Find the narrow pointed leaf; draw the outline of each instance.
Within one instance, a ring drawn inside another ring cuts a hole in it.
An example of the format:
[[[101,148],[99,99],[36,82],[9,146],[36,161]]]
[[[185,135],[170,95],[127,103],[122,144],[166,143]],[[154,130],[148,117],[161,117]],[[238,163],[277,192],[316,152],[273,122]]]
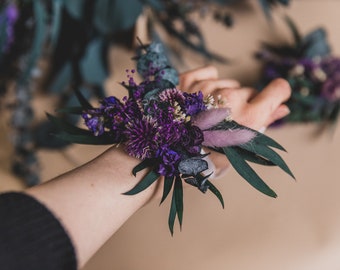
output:
[[[73,106],[71,107],[61,108],[57,110],[58,113],[62,113],[77,114],[79,115],[82,114],[83,110],[83,108],[78,106]]]
[[[83,129],[73,125],[64,120],[54,116],[48,113],[46,113],[47,117],[57,128],[65,133],[69,133],[75,135],[84,135],[93,136],[93,133],[88,130]]]
[[[175,195],[174,192],[173,192],[171,204],[170,209],[169,215],[168,222],[169,229],[171,233],[172,236],[173,234],[173,230],[176,216],[177,212],[176,205]]]
[[[294,175],[288,167],[284,160],[273,150],[267,146],[266,145],[262,145],[255,142],[251,144],[240,145],[239,147],[245,149],[263,157],[269,160],[279,167],[284,171],[295,179]]]
[[[154,183],[160,176],[160,175],[152,170],[150,170],[150,172],[138,183],[137,183],[135,187],[134,187],[129,191],[123,194],[126,195],[134,195],[144,190]]]
[[[176,202],[176,209],[180,227],[182,226],[183,212],[183,192],[182,181],[180,177],[178,177],[175,179],[174,190],[174,194]]]
[[[160,204],[162,204],[167,197],[170,192],[173,185],[174,179],[174,177],[166,177],[164,178],[163,193]]]
[[[235,148],[231,147],[227,147],[229,148],[224,148],[224,151],[231,164],[240,175],[250,184],[255,188],[261,192],[271,197],[277,197],[276,193],[268,186],[246,162],[240,155]]]
[[[222,195],[216,187],[208,180],[207,181],[207,185],[209,186],[209,190],[218,198],[222,206],[223,209],[224,207],[224,201]]]
[[[113,140],[113,138],[108,135],[95,136],[91,135],[78,135],[62,132],[54,135],[56,136],[56,137],[63,140],[68,141],[72,143],[82,144],[95,145],[111,145],[116,143],[118,143]]]
[[[93,107],[84,96],[79,89],[75,89],[75,94],[79,102],[84,109],[92,109]]]
[[[142,170],[150,166],[151,164],[150,159],[146,159],[144,160],[134,167],[132,171],[132,172],[135,177],[137,173]]]
[[[275,164],[273,162],[258,155],[257,154],[242,148],[238,147],[237,146],[237,150],[242,157],[246,160],[256,164],[267,166],[275,166]]]

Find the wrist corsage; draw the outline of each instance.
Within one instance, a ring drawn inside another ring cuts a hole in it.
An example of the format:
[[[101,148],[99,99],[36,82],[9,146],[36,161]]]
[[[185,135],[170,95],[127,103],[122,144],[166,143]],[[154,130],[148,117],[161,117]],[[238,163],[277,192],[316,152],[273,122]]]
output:
[[[277,46],[268,44],[264,44],[257,56],[264,64],[260,87],[261,88],[272,80],[280,77],[286,79],[290,83],[292,90],[292,95],[287,104],[290,109],[291,113],[280,122],[316,122],[333,123],[337,120],[340,109],[340,59],[331,55],[331,50],[327,40],[326,31],[322,28],[317,29],[304,36],[300,34],[296,26],[290,18],[285,19],[292,33],[294,40],[293,44],[284,44]]]
[[[284,150],[282,146],[264,134],[240,125],[231,119],[230,109],[226,108],[218,108],[211,96],[204,98],[201,92],[193,93],[183,92],[176,88],[178,81],[177,71],[170,67],[159,45],[152,44],[144,47],[137,58],[137,71],[145,79],[140,83],[136,83],[133,77],[134,70],[128,71],[129,82],[123,84],[128,91],[128,95],[121,100],[113,96],[102,99],[99,107],[94,107],[76,90],[81,106],[74,108],[66,108],[59,111],[66,113],[75,113],[81,115],[87,128],[76,127],[65,122],[60,118],[50,115],[49,118],[62,130],[56,135],[61,138],[75,143],[90,144],[96,144],[123,145],[128,154],[141,160],[139,164],[131,170],[134,175],[143,170],[147,170],[146,176],[133,188],[124,194],[133,195],[143,191],[156,181],[163,181],[163,194],[161,203],[165,200],[172,190],[172,196],[168,223],[172,235],[176,216],[181,226],[183,215],[183,181],[198,188],[203,193],[210,191],[215,195],[224,207],[222,195],[209,179],[210,175],[206,172],[209,168],[206,158],[210,151],[214,151],[224,154],[229,160],[231,164],[243,178],[259,191],[271,197],[276,197],[276,193],[262,180],[250,166],[247,161],[267,166],[277,166],[293,177],[292,173],[283,160],[272,148]]]

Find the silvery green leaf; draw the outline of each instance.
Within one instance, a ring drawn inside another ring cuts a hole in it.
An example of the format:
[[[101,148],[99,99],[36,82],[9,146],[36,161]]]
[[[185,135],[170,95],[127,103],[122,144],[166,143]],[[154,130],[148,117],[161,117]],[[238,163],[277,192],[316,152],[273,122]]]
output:
[[[202,172],[203,171],[208,169],[208,162],[200,158],[188,158],[190,159],[183,160],[179,163],[178,168],[179,172],[182,174],[192,175],[196,175]]]

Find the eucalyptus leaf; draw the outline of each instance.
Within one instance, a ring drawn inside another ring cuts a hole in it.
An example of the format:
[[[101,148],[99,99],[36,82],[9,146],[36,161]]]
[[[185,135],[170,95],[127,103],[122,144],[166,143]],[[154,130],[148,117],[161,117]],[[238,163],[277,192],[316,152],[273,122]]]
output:
[[[59,35],[60,28],[61,24],[62,14],[62,10],[64,2],[64,0],[53,0],[52,7],[53,12],[52,13],[51,35],[51,44],[54,49],[56,45]],[[68,2],[71,2],[72,0],[71,1],[69,0]]]
[[[35,28],[33,42],[25,68],[23,73],[19,79],[20,84],[26,84],[30,78],[34,67],[36,66],[38,60],[41,55],[46,36],[46,32],[47,28],[46,27],[47,13],[41,0],[33,1],[33,8],[35,20]]]
[[[108,71],[105,64],[105,56],[106,58],[104,43],[103,39],[98,38],[91,41],[87,46],[85,54],[82,58],[80,62],[80,71],[83,78],[85,82],[90,83],[88,84],[102,85],[108,75]]]
[[[95,4],[94,14],[93,18],[93,22],[97,29],[103,34],[110,34],[119,31],[125,30],[130,28],[134,26],[138,18],[143,10],[143,5],[140,0],[129,0],[129,2],[118,0],[97,0]]]
[[[208,169],[208,165],[207,161],[200,158],[194,158],[191,158],[183,160],[180,162],[178,167],[179,171],[181,174],[196,175],[201,172]]]
[[[50,87],[50,91],[57,93],[59,93],[66,89],[66,88],[69,84],[71,81],[73,74],[73,73],[70,62],[66,62],[60,70],[54,77]]]
[[[71,16],[75,19],[79,20],[83,18],[84,4],[87,2],[84,0],[63,0],[65,8]]]

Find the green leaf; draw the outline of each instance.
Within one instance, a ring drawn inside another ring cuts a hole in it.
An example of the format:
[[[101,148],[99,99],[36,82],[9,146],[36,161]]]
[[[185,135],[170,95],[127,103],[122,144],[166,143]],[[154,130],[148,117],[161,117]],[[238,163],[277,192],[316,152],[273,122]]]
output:
[[[35,29],[32,47],[27,60],[26,66],[22,75],[20,76],[19,81],[22,84],[27,84],[31,76],[32,71],[36,64],[43,50],[44,40],[45,42],[47,12],[46,12],[43,4],[41,0],[33,1],[33,9],[35,21]]]
[[[64,4],[66,9],[70,15],[74,18],[79,20],[81,19],[83,15],[84,5],[86,1],[82,0],[64,0]]]
[[[132,171],[132,172],[135,177],[137,173],[142,170],[150,166],[151,165],[151,161],[150,159],[146,159],[144,160],[134,167]]]
[[[105,64],[104,44],[103,39],[95,39],[87,45],[86,51],[84,56],[80,62],[80,71],[85,82],[90,83],[88,84],[102,85],[104,81],[108,75],[108,71]]]
[[[89,135],[78,135],[62,132],[55,135],[56,137],[66,141],[79,144],[98,145],[111,145],[116,143],[111,136],[107,135],[108,134],[103,134],[99,136],[94,136],[93,134]]]
[[[182,226],[183,212],[183,192],[182,181],[180,177],[176,177],[174,187],[174,194],[176,202],[176,206],[177,214],[180,226],[180,227]]]
[[[271,197],[277,197],[276,193],[268,186],[246,162],[239,153],[238,153],[236,148],[232,147],[225,147],[227,148],[223,148],[225,153],[231,164],[240,175],[250,184],[255,188],[261,192]]]
[[[286,152],[286,149],[274,140],[271,138],[262,133],[258,132],[254,130],[253,131],[257,133],[256,137],[251,141],[251,143],[254,142],[264,145],[270,146]]]
[[[71,66],[70,62],[66,62],[54,78],[52,82],[49,90],[52,92],[59,93],[63,91],[67,87],[70,82],[73,75],[72,67]]]
[[[237,150],[242,157],[246,160],[256,164],[267,166],[275,166],[275,164],[271,161],[264,158],[252,152],[245,149],[243,149],[239,147],[237,147]]]
[[[93,133],[88,130],[82,129],[71,124],[64,120],[54,116],[48,113],[46,113],[48,119],[61,131],[75,135],[81,135],[94,136]]]
[[[173,193],[171,203],[170,211],[169,214],[168,223],[171,234],[172,236],[173,234],[173,230],[176,216],[177,212],[176,205],[175,195],[173,191]]]
[[[96,28],[103,34],[111,34],[115,32],[128,29],[133,27],[143,10],[143,5],[140,0],[119,1],[105,0],[97,0],[95,4],[94,14],[93,18],[93,22]]]
[[[81,105],[84,109],[93,109],[93,107],[84,96],[79,89],[75,89],[75,93],[78,100]]]
[[[295,44],[297,46],[301,45],[302,37],[296,25],[292,19],[288,16],[284,16],[286,17],[284,19],[293,35]]]
[[[129,191],[123,194],[126,195],[134,195],[144,190],[154,183],[160,176],[158,173],[152,170],[150,170],[150,171],[140,182],[136,184],[136,186]]]
[[[239,148],[245,149],[256,154],[261,156],[267,159],[272,162],[283,170],[295,179],[294,175],[288,167],[284,160],[273,150],[267,146],[265,145],[259,144],[256,142],[250,142],[250,143],[238,146],[241,147]]]
[[[79,115],[83,113],[83,108],[78,106],[74,106],[70,107],[62,108],[56,110],[56,112],[61,113],[75,114]]]
[[[170,192],[173,185],[174,179],[176,178],[172,177],[166,177],[164,178],[163,193],[162,198],[160,204],[162,204],[167,197]]]
[[[224,207],[224,201],[222,195],[216,187],[208,180],[206,182],[209,187],[209,189],[219,200],[222,206],[223,209]]]
[[[60,28],[62,15],[62,9],[64,0],[53,0],[52,8],[53,10],[52,14],[51,33],[51,44],[54,49],[56,45],[59,35]],[[69,1],[67,2],[71,2],[73,1]]]

